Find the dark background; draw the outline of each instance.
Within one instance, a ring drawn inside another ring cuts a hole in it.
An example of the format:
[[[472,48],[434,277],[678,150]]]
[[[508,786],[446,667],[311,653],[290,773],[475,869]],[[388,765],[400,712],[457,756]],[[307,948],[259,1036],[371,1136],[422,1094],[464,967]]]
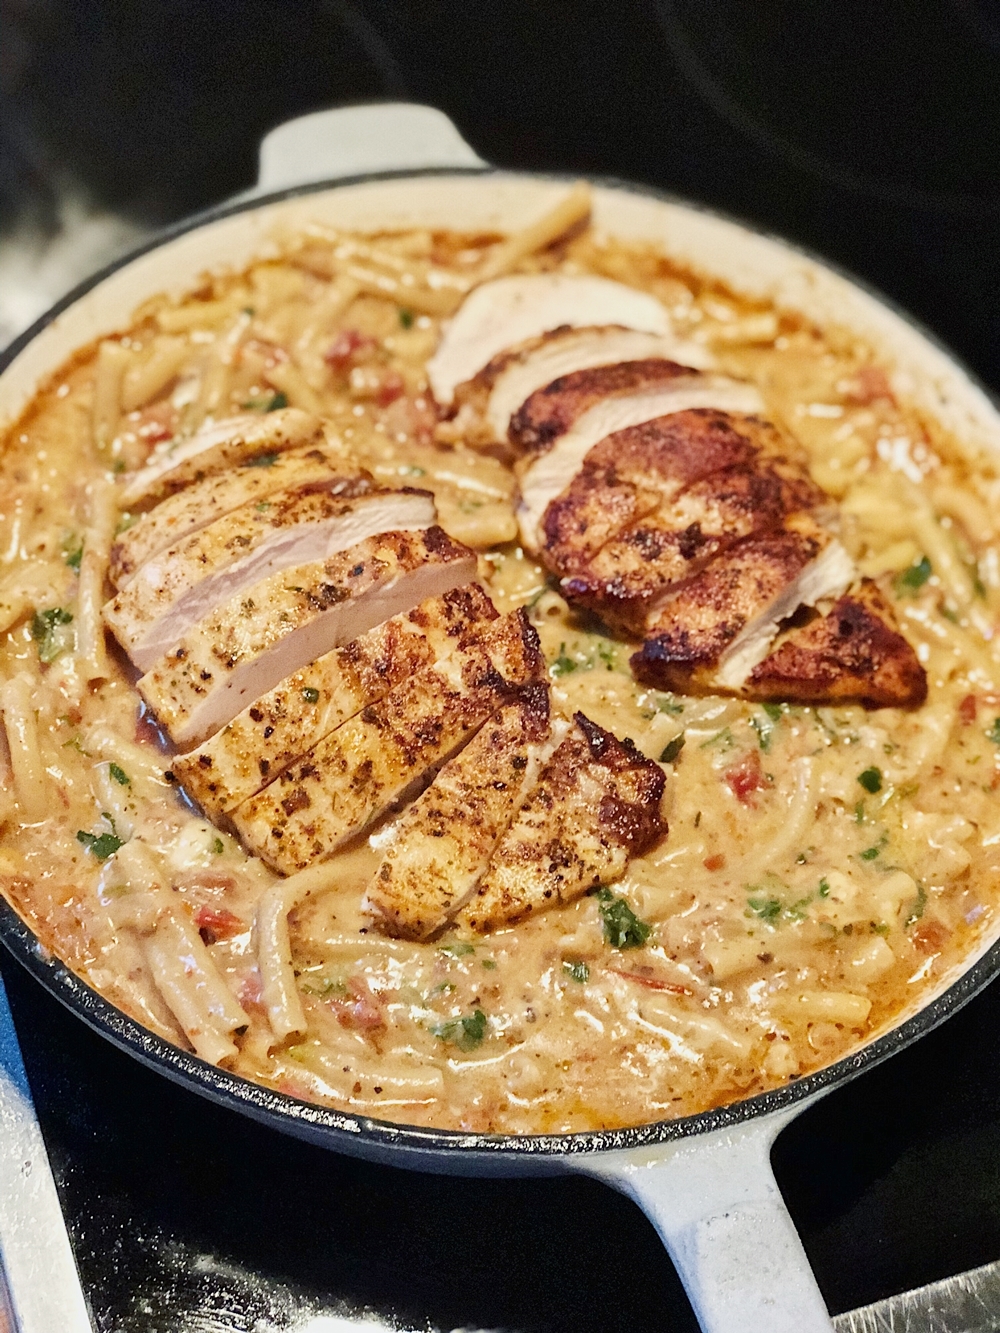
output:
[[[252,185],[259,136],[286,118],[333,104],[388,97],[439,105],[483,158],[503,166],[578,171],[637,180],[722,208],[819,251],[882,289],[953,346],[994,390],[1000,386],[1000,4],[988,0],[642,0],[487,3],[318,0],[0,0],[0,242],[27,229],[55,237],[70,195],[153,228]],[[290,1327],[306,1310],[366,1311],[409,1327],[547,1330],[694,1329],[669,1261],[634,1206],[583,1181],[462,1183],[367,1167],[276,1137],[165,1084],[94,1038],[8,964],[3,966],[82,1269],[102,1333],[248,1332]],[[846,1309],[1000,1256],[1000,993],[987,993],[937,1035],[825,1101],[782,1137],[775,1156],[779,1175],[832,1309]]]

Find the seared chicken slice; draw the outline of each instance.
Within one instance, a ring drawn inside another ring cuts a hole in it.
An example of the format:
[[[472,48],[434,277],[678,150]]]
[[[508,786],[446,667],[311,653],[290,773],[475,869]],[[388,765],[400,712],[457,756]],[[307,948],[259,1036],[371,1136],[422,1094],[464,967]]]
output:
[[[643,647],[630,659],[633,671],[639,682],[659,688],[677,690],[737,691],[768,651],[781,623],[801,605],[811,606],[824,597],[837,596],[855,579],[854,565],[840,544],[803,514],[790,520],[786,528],[746,538],[727,549],[673,595],[651,619]]]
[[[608,623],[627,632],[644,633],[651,611],[662,603],[671,586],[696,574],[707,562],[745,536],[779,527],[788,515],[812,507],[825,498],[808,478],[791,465],[760,460],[754,465],[745,464],[714,473],[683,491],[672,504],[663,505],[646,519],[631,524],[598,550],[585,565],[578,563],[573,576],[562,579],[562,592],[576,605],[583,605],[601,615]]]
[[[472,583],[427,600],[308,664],[253,702],[210,740],[172,763],[175,776],[210,815],[223,814],[263,788],[328,733],[424,667],[453,651],[499,614],[480,585]]]
[[[147,464],[125,483],[120,502],[124,508],[153,503],[181,489],[204,476],[287,450],[323,441],[322,422],[316,417],[295,407],[265,413],[247,413],[209,423],[187,438],[168,441],[154,452]]]
[[[543,559],[552,571],[566,577],[587,569],[593,556],[612,538],[665,506],[674,506],[685,490],[725,469],[756,466],[761,458],[799,467],[799,447],[759,418],[695,408],[656,419],[609,435],[589,451],[584,464],[564,493],[550,503],[544,514]]]
[[[710,368],[714,360],[704,346],[669,335],[663,336],[611,325],[588,328],[561,327],[499,353],[471,380],[457,388],[455,397],[461,408],[471,408],[481,420],[481,439],[506,443],[511,419],[528,397],[560,377],[593,367],[649,359],[668,360],[701,370]]]
[[[319,481],[276,495],[269,501],[246,505],[147,562],[128,585],[104,608],[104,620],[139,668],[145,671],[182,639],[189,629],[218,606],[279,571],[327,559],[377,534],[426,528],[436,520],[433,498],[428,492],[376,489],[366,476]]]
[[[571,901],[594,888],[614,882],[624,874],[630,858],[647,850],[667,831],[661,808],[666,778],[660,766],[643,756],[629,739],[622,741],[576,712],[573,729],[543,769],[538,782],[498,844],[478,889],[459,919],[481,933]]]
[[[325,856],[363,830],[390,807],[421,789],[509,697],[510,690],[540,677],[544,667],[537,636],[523,610],[495,622],[439,663],[423,670],[328,735],[261,792],[241,804],[230,815],[246,846],[279,872],[290,874]]]
[[[711,408],[721,411],[755,413],[763,407],[756,387],[721,376],[701,375],[680,371],[671,376],[664,369],[649,389],[603,398],[582,412],[563,433],[550,437],[546,451],[528,461],[519,475],[520,499],[518,516],[523,542],[530,551],[539,551],[544,539],[542,524],[548,505],[567,490],[593,447],[610,435],[664,416],[699,408]],[[581,402],[574,389],[574,402]],[[601,375],[600,370],[583,374]]]
[[[456,386],[472,378],[502,350],[563,326],[577,327],[613,324],[666,336],[671,331],[668,313],[656,298],[617,282],[596,276],[542,273],[513,275],[482,284],[471,292],[447,327],[436,352],[426,367],[435,400],[443,406],[452,403]]]
[[[498,710],[457,756],[447,763],[424,793],[399,817],[389,849],[369,885],[361,907],[386,934],[412,939],[425,939],[439,929],[469,900],[487,867],[497,843],[538,778],[540,763],[554,747],[550,738],[548,687],[537,681],[520,690],[512,702]]]
[[[275,455],[265,454],[262,462],[250,460],[231,470],[207,476],[171,496],[138,517],[137,521],[117,537],[110,551],[109,579],[120,590],[144,562],[244,505],[253,502],[260,503],[273,493],[310,482],[357,471],[342,450],[324,443]]]
[[[422,531],[386,533],[366,540],[328,560],[278,572],[225,603],[192,628],[181,642],[138,681],[138,690],[180,749],[191,748],[232,720],[249,703],[313,660],[427,599],[474,580],[478,566],[473,552],[450,539],[437,527]]]
[[[857,702],[868,708],[920,706],[927,698],[927,677],[912,647],[899,631],[893,609],[876,584],[865,578],[858,587],[839,599],[828,614],[788,633],[775,651],[753,669],[743,691],[748,698],[789,700],[809,704]]]

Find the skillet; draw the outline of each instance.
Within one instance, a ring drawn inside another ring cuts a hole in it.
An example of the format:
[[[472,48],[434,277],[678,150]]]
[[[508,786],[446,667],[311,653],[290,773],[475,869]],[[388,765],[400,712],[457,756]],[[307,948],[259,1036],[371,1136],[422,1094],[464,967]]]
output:
[[[111,1005],[47,951],[9,905],[0,899],[0,940],[54,996],[109,1040],[166,1076],[244,1115],[336,1151],[411,1169],[470,1176],[588,1174],[633,1198],[650,1218],[674,1259],[704,1333],[820,1333],[833,1327],[770,1168],[770,1149],[780,1130],[816,1099],[913,1042],[959,1009],[1000,972],[1000,929],[893,1027],[835,1064],[780,1088],[699,1115],[622,1130],[556,1135],[487,1135],[399,1126],[309,1104],[209,1065],[154,1035]],[[76,289],[0,357],[0,420],[16,415],[39,382],[78,347],[121,326],[146,297],[164,290],[184,291],[203,270],[220,264],[239,268],[266,251],[271,230],[318,218],[349,228],[437,225],[471,230],[512,229],[543,210],[565,185],[550,178],[495,172],[479,161],[447,119],[431,108],[394,104],[318,113],[277,129],[262,144],[260,186],[249,195],[174,228]],[[876,347],[906,385],[909,397],[965,438],[1000,449],[1000,413],[962,367],[907,317],[818,260],[730,220],[624,185],[594,183],[595,222],[620,236],[653,238],[680,261],[718,276],[741,292],[790,306],[821,323],[845,326]]]

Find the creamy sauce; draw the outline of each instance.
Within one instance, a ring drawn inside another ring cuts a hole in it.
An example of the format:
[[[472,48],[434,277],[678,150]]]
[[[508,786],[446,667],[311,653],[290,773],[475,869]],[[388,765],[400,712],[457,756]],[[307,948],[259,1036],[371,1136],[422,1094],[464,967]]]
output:
[[[892,396],[871,351],[845,335],[739,299],[676,268],[650,248],[603,243],[588,234],[523,265],[603,274],[651,292],[667,305],[679,334],[705,343],[724,371],[753,379],[773,416],[806,446],[815,478],[841,505],[842,539],[862,570],[890,589],[902,627],[929,673],[929,702],[917,711],[772,707],[659,693],[635,685],[627,666],[631,648],[573,613],[514,542],[513,478],[502,462],[464,447],[437,447],[424,367],[437,342],[438,321],[367,294],[339,302],[322,246],[314,240],[241,276],[215,278],[187,303],[149,302],[120,341],[119,412],[109,424],[94,396],[99,353],[89,348],[56,376],[8,435],[0,465],[0,676],[29,680],[40,759],[44,818],[15,799],[18,741],[4,757],[0,886],[46,944],[115,1004],[180,1045],[185,1041],[145,962],[142,911],[115,878],[109,840],[141,838],[165,854],[173,909],[190,916],[251,1021],[230,1064],[237,1072],[305,1098],[405,1123],[509,1132],[554,1132],[617,1126],[688,1114],[762,1090],[829,1063],[891,1024],[989,932],[1000,901],[1000,658],[987,638],[1000,615],[1000,545],[991,515],[1000,501],[998,472]],[[188,805],[168,779],[170,758],[140,710],[130,668],[116,655],[103,682],[89,684],[72,636],[79,619],[78,550],[88,518],[88,483],[139,466],[162,435],[283,395],[294,405],[322,412],[333,434],[382,479],[433,488],[444,528],[484,550],[483,579],[501,610],[528,604],[549,663],[555,709],[584,712],[667,766],[669,836],[613,889],[651,929],[645,945],[612,949],[596,896],[484,938],[451,933],[426,945],[383,939],[358,912],[363,889],[378,860],[378,838],[338,857],[338,886],[291,913],[292,953],[309,1032],[289,1045],[277,1044],[266,1020],[251,924],[257,899],[275,877]],[[400,255],[460,267],[492,239],[416,234],[379,240]],[[158,355],[176,368],[148,398],[130,407]]]

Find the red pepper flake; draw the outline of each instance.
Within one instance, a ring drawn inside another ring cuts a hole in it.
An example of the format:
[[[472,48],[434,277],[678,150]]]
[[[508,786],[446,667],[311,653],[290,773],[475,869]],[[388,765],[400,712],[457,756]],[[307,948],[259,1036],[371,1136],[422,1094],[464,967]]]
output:
[[[733,766],[724,772],[723,777],[738,800],[744,805],[756,806],[755,793],[766,785],[766,780],[762,771],[759,752],[755,750],[747,753]]]
[[[617,976],[635,983],[647,989],[681,995],[690,995],[694,992],[685,986],[641,973],[608,968],[607,971]]]
[[[720,853],[716,853],[704,859],[703,863],[706,869],[710,871],[716,871],[724,868],[726,861],[725,855]]]
[[[958,711],[959,717],[963,724],[968,725],[976,721],[977,713],[977,697],[973,694],[969,694],[963,698],[959,706]]]
[[[343,370],[349,367],[358,357],[360,353],[372,350],[376,345],[375,339],[352,327],[341,331],[324,356],[324,360],[334,369]]]

